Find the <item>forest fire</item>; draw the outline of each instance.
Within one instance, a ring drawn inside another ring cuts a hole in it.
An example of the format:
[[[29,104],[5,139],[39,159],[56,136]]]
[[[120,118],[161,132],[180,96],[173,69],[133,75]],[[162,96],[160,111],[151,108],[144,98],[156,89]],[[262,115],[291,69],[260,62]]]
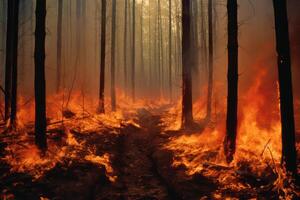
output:
[[[293,0],[253,1],[217,0],[102,0],[96,1],[74,0],[0,0],[0,199],[23,199],[118,200],[122,199],[135,200],[149,199],[168,200],[233,199],[298,199],[300,195],[300,127],[298,123],[300,116],[300,91],[297,82],[299,78],[299,25],[300,19],[297,8],[300,2]]]

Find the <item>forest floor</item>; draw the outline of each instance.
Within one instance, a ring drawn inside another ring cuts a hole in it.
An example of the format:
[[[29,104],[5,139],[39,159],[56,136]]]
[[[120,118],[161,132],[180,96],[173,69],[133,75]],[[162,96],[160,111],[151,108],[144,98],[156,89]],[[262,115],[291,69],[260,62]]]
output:
[[[74,199],[125,200],[162,200],[185,199],[189,200],[198,199],[222,199],[226,198],[247,199],[260,197],[262,199],[278,199],[280,192],[272,187],[276,178],[272,174],[263,180],[259,180],[254,175],[238,173],[239,179],[238,185],[242,182],[250,186],[246,188],[234,189],[227,187],[210,177],[200,173],[190,175],[186,174],[187,169],[182,165],[175,167],[173,165],[174,152],[161,147],[173,137],[182,135],[183,131],[163,131],[161,116],[166,108],[158,108],[154,109],[138,109],[135,115],[128,114],[128,118],[134,119],[134,123],[125,123],[117,128],[108,127],[100,130],[90,131],[84,133],[77,129],[71,129],[70,132],[76,142],[68,147],[63,158],[45,170],[41,167],[34,167],[35,171],[45,171],[38,176],[23,170],[12,170],[11,163],[5,159],[0,159],[0,199]],[[12,152],[7,152],[7,147],[12,139],[16,140],[16,134],[11,133],[9,137],[4,136],[5,134],[1,134],[0,147],[1,158]],[[208,164],[207,167],[215,173],[224,174],[232,172],[232,168]],[[63,144],[61,137],[67,137],[62,135],[47,136],[57,144]],[[198,126],[200,132],[205,124]],[[108,157],[104,155],[109,155],[109,162],[107,161]],[[77,144],[85,144],[83,147]],[[297,195],[291,195],[293,199]]]

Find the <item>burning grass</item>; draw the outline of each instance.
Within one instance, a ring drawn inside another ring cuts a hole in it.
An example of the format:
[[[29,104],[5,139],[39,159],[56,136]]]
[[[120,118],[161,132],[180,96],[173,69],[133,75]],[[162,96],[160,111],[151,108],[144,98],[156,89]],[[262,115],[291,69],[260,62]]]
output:
[[[173,152],[173,167],[177,168],[183,166],[186,170],[187,176],[193,176],[200,174],[214,181],[219,185],[219,189],[215,193],[216,197],[225,197],[226,192],[233,191],[240,193],[252,191],[256,195],[263,193],[274,193],[284,199],[290,199],[300,194],[285,171],[283,171],[280,164],[281,154],[281,127],[278,101],[272,101],[276,95],[276,90],[272,92],[265,90],[264,80],[267,75],[266,71],[261,70],[256,77],[253,83],[246,93],[240,99],[240,104],[238,132],[235,157],[233,162],[229,165],[226,162],[223,151],[223,142],[225,134],[225,113],[218,113],[205,127],[203,131],[186,132],[183,130],[179,131],[180,135],[171,137],[167,143],[162,145],[162,149]],[[166,127],[166,130],[180,130],[180,104],[169,111],[163,119],[163,123]],[[193,105],[199,115],[195,115],[196,121],[205,117],[205,107],[201,101]],[[218,109],[224,111],[224,107]],[[225,103],[218,106],[226,105]]]

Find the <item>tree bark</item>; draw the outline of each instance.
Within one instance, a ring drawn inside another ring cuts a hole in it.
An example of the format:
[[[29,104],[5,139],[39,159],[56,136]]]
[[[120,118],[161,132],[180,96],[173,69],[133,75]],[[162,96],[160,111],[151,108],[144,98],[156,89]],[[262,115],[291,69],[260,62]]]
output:
[[[102,4],[101,21],[101,46],[100,65],[100,78],[99,97],[98,113],[103,113],[105,112],[104,103],[104,97],[105,79],[105,63],[106,45],[106,0],[102,0]]]
[[[192,125],[193,121],[192,106],[192,87],[191,66],[191,13],[190,0],[182,0],[182,99],[182,128],[186,128],[191,125]]]
[[[224,150],[227,162],[230,163],[233,159],[236,147],[237,123],[238,94],[238,23],[237,4],[237,0],[227,0],[228,24],[228,73],[227,77],[228,81],[228,86],[227,109],[226,132],[224,143]]]
[[[112,21],[111,40],[112,41],[111,46],[111,103],[112,111],[115,111],[116,109],[116,96],[115,79],[115,49],[116,31],[116,0],[112,0]]]
[[[213,0],[209,0],[208,3],[208,27],[209,43],[208,50],[209,54],[208,63],[208,80],[207,107],[207,112],[206,119],[209,120],[210,120],[211,117],[212,107],[213,81],[213,54],[214,50],[213,45],[213,22]]]
[[[57,61],[56,78],[56,91],[57,93],[60,91],[61,87],[61,70],[62,64],[61,60],[62,54],[62,18],[63,4],[63,0],[58,0],[58,10],[57,27]]]
[[[36,3],[36,17],[35,40],[35,48],[34,52],[35,68],[35,78],[34,82],[35,90],[35,141],[37,146],[43,151],[47,149],[46,132],[46,93],[45,70],[45,38],[46,34],[45,29],[46,31],[46,0],[37,0]]]
[[[295,128],[293,102],[293,92],[292,81],[291,62],[290,49],[289,32],[286,0],[273,0],[273,4],[275,17],[276,43],[278,66],[279,83],[280,99],[281,123],[282,133],[282,162],[288,171],[295,175],[297,171],[296,151],[295,142]]]

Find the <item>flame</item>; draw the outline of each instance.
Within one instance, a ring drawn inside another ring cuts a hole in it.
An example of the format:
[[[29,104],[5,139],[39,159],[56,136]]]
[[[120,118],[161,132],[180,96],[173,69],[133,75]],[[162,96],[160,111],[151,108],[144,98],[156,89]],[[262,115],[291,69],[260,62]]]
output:
[[[74,91],[69,101],[67,99],[66,91],[62,91],[61,93],[47,96],[47,114],[48,122],[47,131],[54,135],[58,134],[62,141],[56,141],[48,138],[48,151],[43,155],[34,143],[34,100],[25,98],[20,96],[18,103],[17,124],[17,128],[13,134],[13,140],[9,136],[7,140],[8,145],[5,149],[7,155],[2,159],[8,163],[11,167],[11,172],[22,172],[30,174],[36,179],[43,177],[45,173],[53,168],[59,163],[63,163],[65,160],[74,159],[92,162],[100,166],[104,166],[106,170],[106,175],[112,183],[116,181],[117,177],[111,163],[111,155],[105,152],[101,155],[96,154],[95,147],[85,143],[85,140],[78,140],[73,133],[87,134],[91,133],[96,134],[104,134],[104,130],[108,130],[112,134],[120,135],[119,129],[127,125],[131,125],[141,128],[135,119],[139,108],[155,109],[162,104],[166,104],[167,100],[163,99],[155,102],[142,99],[132,102],[123,92],[118,90],[118,111],[112,112],[109,104],[110,98],[105,99],[105,106],[106,114],[97,114],[98,97],[88,96],[83,97],[81,91]],[[64,114],[65,109],[69,112],[70,116],[65,118]]]
[[[267,174],[277,174],[274,181],[270,180],[273,190],[285,198],[290,200],[295,192],[294,186],[289,178],[280,165],[281,153],[281,130],[278,83],[272,78],[268,78],[269,74],[267,69],[261,67],[257,67],[257,73],[252,80],[248,87],[246,92],[242,92],[239,98],[238,131],[235,157],[233,162],[229,166],[226,162],[223,151],[223,142],[226,130],[225,125],[226,97],[224,97],[224,102],[218,104],[218,110],[219,114],[215,115],[211,122],[207,125],[203,131],[195,133],[182,133],[178,136],[174,135],[167,144],[162,145],[162,148],[173,152],[173,167],[185,166],[188,177],[198,173],[217,181],[220,185],[219,191],[214,194],[217,198],[222,196],[221,191],[225,191],[229,189],[232,191],[240,191],[246,189],[254,189],[250,186],[239,179],[240,173],[244,173],[249,172],[256,177],[263,177]],[[180,102],[163,117],[163,123],[167,130],[179,130],[180,126],[180,118],[175,118],[180,116]],[[203,100],[199,99],[193,106],[197,112],[195,116],[196,121],[205,116],[205,106],[203,106]],[[286,181],[290,183],[287,187]],[[298,149],[300,144],[297,144]]]

